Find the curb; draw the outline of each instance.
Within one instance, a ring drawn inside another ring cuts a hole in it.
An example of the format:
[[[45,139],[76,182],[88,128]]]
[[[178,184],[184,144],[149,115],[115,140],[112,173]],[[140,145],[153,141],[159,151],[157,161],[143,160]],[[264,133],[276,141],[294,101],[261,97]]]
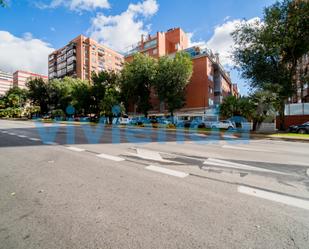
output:
[[[257,134],[251,133],[250,135],[250,139],[264,139],[273,140],[294,142],[298,142],[309,143],[309,138],[287,137],[283,135],[284,136],[278,136],[278,134]],[[195,133],[207,135],[215,135],[219,133],[222,137],[223,136],[225,132],[219,131],[209,131],[195,130],[183,129],[182,132],[195,134]],[[121,129],[129,128],[132,129],[144,129],[159,130],[159,128],[145,127],[127,126],[119,125],[118,127]],[[80,126],[85,124],[96,125],[96,123],[92,123],[86,122],[85,123],[79,122],[80,123],[72,122],[68,122],[60,121],[56,123],[63,124],[72,125],[76,126]],[[166,133],[167,132],[172,133],[176,133],[178,129],[174,129],[173,128],[169,129],[164,129]],[[232,134],[237,138],[241,138],[242,133],[236,133]],[[50,122],[38,121],[40,122],[49,124],[55,122]],[[112,128],[110,124],[105,127]],[[27,121],[33,122],[36,120],[29,120]],[[20,121],[24,121],[26,120],[22,120]]]

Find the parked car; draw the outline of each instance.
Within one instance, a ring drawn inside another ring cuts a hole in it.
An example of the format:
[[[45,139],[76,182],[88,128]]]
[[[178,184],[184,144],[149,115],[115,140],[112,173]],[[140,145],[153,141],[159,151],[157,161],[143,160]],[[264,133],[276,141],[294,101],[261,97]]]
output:
[[[297,133],[302,134],[309,134],[309,121],[307,122],[306,122],[300,125],[296,125],[290,126],[288,130],[289,130],[289,132]]]
[[[118,120],[119,124],[124,125],[129,125],[131,121],[131,119],[127,117],[120,117]]]
[[[235,127],[234,123],[228,120],[223,120],[221,121],[214,122],[211,124],[211,128],[216,129],[235,129]]]
[[[164,125],[168,125],[172,123],[171,121],[165,118],[158,118],[157,121],[159,124]]]
[[[74,119],[74,121],[79,122],[89,122],[90,120],[91,119],[87,116],[75,116]]]
[[[42,119],[51,119],[52,118],[51,114],[44,114],[42,117]]]
[[[139,125],[150,124],[150,120],[144,117],[135,117],[131,119],[129,123],[129,124],[134,125]]]
[[[204,128],[206,127],[205,123],[201,120],[197,120],[196,119],[192,120],[188,120],[183,122],[183,126],[186,128]]]

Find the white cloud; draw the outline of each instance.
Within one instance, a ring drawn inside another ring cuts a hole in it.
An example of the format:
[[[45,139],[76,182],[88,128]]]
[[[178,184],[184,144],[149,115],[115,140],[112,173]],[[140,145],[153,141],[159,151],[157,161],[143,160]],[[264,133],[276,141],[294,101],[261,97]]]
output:
[[[206,42],[202,40],[194,40],[194,35],[196,34],[192,33],[187,33],[187,34],[189,41],[189,47],[193,47],[196,46],[200,47],[204,47],[206,46]]]
[[[130,4],[127,10],[123,12],[118,15],[111,16],[107,16],[101,13],[96,16],[93,20],[90,28],[88,32],[92,38],[99,41],[116,50],[124,52],[128,47],[138,42],[142,34],[147,34],[150,30],[150,26],[145,23],[149,17],[153,16],[158,11],[159,7],[156,0],[147,0],[134,4]]]
[[[17,37],[6,31],[0,31],[0,69],[5,70],[3,71],[13,72],[17,70],[26,70],[31,71],[36,73],[47,74],[47,70],[48,56],[54,49],[49,46],[51,45],[39,39],[34,39],[31,33],[25,33],[23,37]]]
[[[109,4],[108,0],[52,0],[49,4],[39,3],[36,5],[40,8],[56,8],[62,6],[69,8],[70,10],[77,11],[87,11],[94,10],[98,8],[110,8],[110,4]]]
[[[231,56],[233,49],[235,45],[232,37],[231,34],[236,28],[239,25],[245,22],[250,23],[254,23],[261,20],[257,17],[247,20],[242,20],[238,19],[234,20],[229,20],[221,25],[216,26],[214,30],[214,34],[212,36],[207,42],[199,41],[193,41],[193,34],[192,34],[188,36],[192,39],[191,40],[190,44],[202,46],[205,46],[210,49],[215,53],[219,53],[221,63],[226,66],[233,66],[234,64],[231,58]]]

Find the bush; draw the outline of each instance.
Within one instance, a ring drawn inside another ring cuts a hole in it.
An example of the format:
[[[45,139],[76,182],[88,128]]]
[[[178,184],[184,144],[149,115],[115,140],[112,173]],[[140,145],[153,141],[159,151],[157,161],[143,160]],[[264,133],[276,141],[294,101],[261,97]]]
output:
[[[52,118],[59,120],[63,120],[65,116],[65,114],[63,110],[61,109],[56,109],[52,111],[51,110],[51,114]]]
[[[3,118],[16,118],[21,117],[23,110],[22,108],[16,108],[8,107],[10,108],[2,109],[0,111],[0,117]]]

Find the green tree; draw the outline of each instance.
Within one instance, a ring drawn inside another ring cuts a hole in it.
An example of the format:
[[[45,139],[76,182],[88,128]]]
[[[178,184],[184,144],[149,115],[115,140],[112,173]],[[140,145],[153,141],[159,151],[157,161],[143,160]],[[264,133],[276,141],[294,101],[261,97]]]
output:
[[[295,76],[298,62],[301,57],[309,51],[309,1],[300,1],[284,0],[273,5],[265,9],[264,14],[263,22],[243,23],[232,33],[236,46],[234,53],[234,59],[244,78],[249,79],[252,87],[258,89],[275,91],[280,100],[280,105],[278,105],[278,109],[281,120],[281,129],[284,129],[284,107],[286,102],[295,92]]]
[[[0,7],[6,7],[6,1],[2,0],[0,0]]]
[[[151,91],[154,84],[157,71],[157,65],[156,60],[148,56],[139,53],[134,56],[132,62],[126,63],[122,71],[121,84],[121,89],[123,93],[122,97],[127,106],[129,102],[132,101],[132,104],[137,105],[137,111],[143,113],[147,118],[148,112],[151,108],[150,97]]]
[[[243,116],[243,115],[240,103],[241,99],[240,97],[239,99],[234,96],[229,96],[225,98],[224,98],[222,103],[220,106],[220,115],[224,118],[229,118],[235,116]]]
[[[193,68],[192,63],[190,56],[186,53],[182,52],[177,52],[174,58],[166,57],[161,57],[158,62],[158,69],[155,81],[155,88],[158,94],[160,101],[167,103],[168,109],[172,116],[174,115],[174,111],[184,106],[185,102],[185,89],[192,75]]]
[[[80,79],[80,81],[73,85],[72,96],[72,104],[78,114],[86,115],[90,114],[92,103],[92,96],[91,98],[92,88],[88,81],[81,81]]]
[[[54,110],[55,109],[61,109],[64,113],[66,112],[66,108],[70,105],[76,104],[79,100],[74,98],[76,94],[76,92],[74,92],[79,85],[85,86],[89,83],[86,81],[82,81],[82,80],[69,77],[66,77],[62,79],[56,79],[49,82],[48,87],[48,92],[50,103],[50,108]],[[87,88],[85,88],[85,93],[87,93]]]
[[[44,79],[38,78],[37,79],[33,79],[27,82],[26,85],[28,89],[28,97],[32,105],[39,106],[41,114],[46,114],[49,110],[49,102],[48,87],[48,83],[43,80]]]
[[[220,106],[220,115],[224,118],[229,118],[237,116],[245,117],[248,121],[253,121],[253,131],[257,130],[261,124],[267,117],[275,115],[275,110],[278,106],[280,102],[279,102],[277,94],[269,91],[257,91],[247,97],[236,98],[235,96],[229,96],[225,98]]]
[[[71,103],[72,99],[70,95],[71,89],[72,91],[71,86],[66,80],[62,79],[57,79],[50,81],[47,88],[48,89],[49,101],[49,108],[52,110],[56,110],[60,109],[64,112],[69,104]]]
[[[0,100],[0,109],[5,109],[6,105],[6,101],[5,97],[2,97]]]
[[[275,110],[280,104],[277,94],[269,91],[257,91],[251,95],[249,97],[251,102],[252,108],[251,114],[253,122],[253,129],[254,131],[258,129],[263,121],[269,116],[275,116]]]
[[[15,86],[11,88],[6,92],[5,96],[7,100],[7,105],[10,107],[22,107],[26,104],[27,98],[27,90],[19,88],[20,87]]]
[[[92,85],[91,94],[93,103],[93,107],[92,108],[94,112],[95,113],[99,116],[101,111],[102,103],[105,97],[106,90],[111,87],[116,87],[118,83],[119,75],[113,71],[109,72],[110,71],[101,71],[100,73],[92,75]]]
[[[8,100],[8,105],[11,107],[16,108],[20,106],[20,99],[18,95],[16,94],[10,94],[10,96],[9,94],[7,98]]]
[[[113,108],[117,106],[121,107],[120,102],[120,92],[113,86],[108,86],[105,93],[104,99],[101,100],[100,107],[101,113],[105,115],[105,116],[109,118],[109,123],[111,124],[114,116],[119,116],[121,113],[121,110],[119,110],[120,112],[118,113],[113,113]]]

